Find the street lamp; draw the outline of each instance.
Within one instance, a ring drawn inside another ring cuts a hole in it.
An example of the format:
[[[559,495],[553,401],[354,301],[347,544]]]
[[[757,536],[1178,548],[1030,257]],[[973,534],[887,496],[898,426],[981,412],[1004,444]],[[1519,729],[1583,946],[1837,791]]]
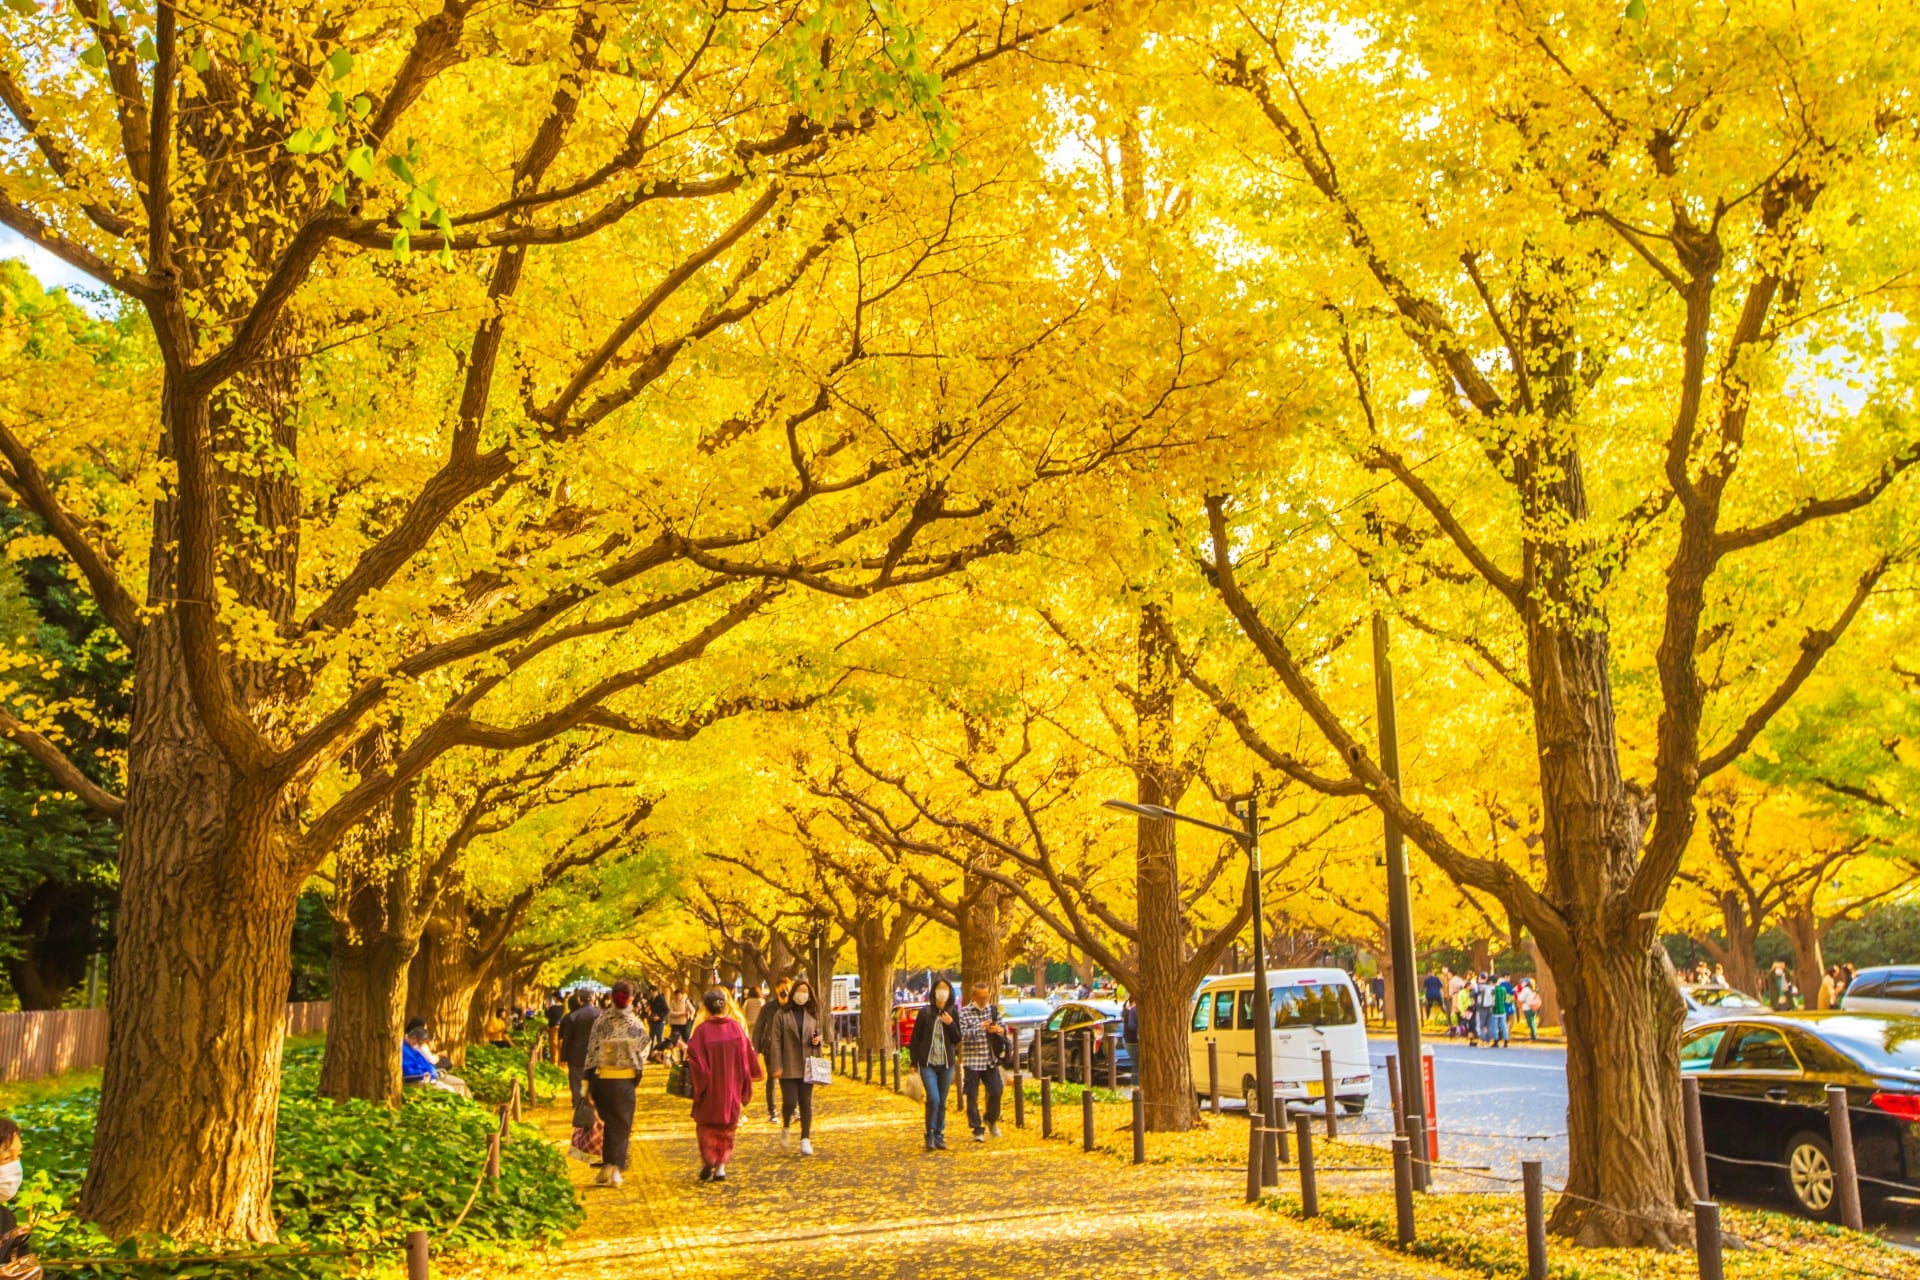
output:
[[[1264,947],[1262,884],[1257,795],[1249,795],[1242,817],[1244,828],[1229,827],[1179,813],[1171,808],[1110,799],[1103,802],[1105,807],[1149,819],[1182,822],[1232,837],[1247,848],[1250,862],[1254,1002],[1256,1091],[1261,1103],[1261,1123],[1270,1130],[1277,1128],[1272,1059],[1272,1020]],[[1262,1186],[1278,1183],[1277,1147],[1270,1133],[1260,1145],[1263,1153]]]

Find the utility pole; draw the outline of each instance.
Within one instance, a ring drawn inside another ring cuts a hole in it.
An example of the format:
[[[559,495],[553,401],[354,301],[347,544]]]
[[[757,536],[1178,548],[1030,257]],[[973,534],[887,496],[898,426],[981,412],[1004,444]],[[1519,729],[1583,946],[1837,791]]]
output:
[[[1270,1129],[1277,1127],[1277,1109],[1274,1097],[1272,1017],[1265,954],[1263,908],[1263,880],[1259,838],[1260,829],[1257,804],[1258,781],[1248,797],[1243,814],[1249,858],[1254,992],[1253,1010],[1255,1026],[1256,1087],[1260,1098],[1262,1124]],[[1270,1132],[1261,1141],[1263,1186],[1278,1184],[1277,1145]]]
[[[1410,890],[1403,833],[1391,813],[1384,815],[1384,829],[1391,966],[1395,976],[1393,999],[1402,1092],[1402,1111],[1410,1135],[1424,1133],[1426,1122],[1417,965],[1411,915]],[[1376,612],[1371,619],[1381,766],[1398,795],[1401,783],[1393,672],[1390,657],[1388,624],[1384,614]],[[1426,1151],[1416,1152],[1416,1173],[1425,1169]]]

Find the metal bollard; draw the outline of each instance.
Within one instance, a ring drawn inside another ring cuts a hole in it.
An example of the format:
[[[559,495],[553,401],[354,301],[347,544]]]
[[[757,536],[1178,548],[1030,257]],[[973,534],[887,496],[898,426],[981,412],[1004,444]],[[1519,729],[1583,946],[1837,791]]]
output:
[[[1040,1079],[1041,1131],[1043,1139],[1052,1137],[1053,1131],[1052,1080],[1043,1074]]]
[[[406,1237],[406,1264],[408,1280],[429,1280],[428,1249],[429,1245],[428,1234],[425,1230],[416,1229],[408,1231]]]
[[[1394,1177],[1395,1202],[1398,1244],[1404,1250],[1415,1242],[1416,1235],[1414,1215],[1411,1142],[1403,1135],[1397,1135],[1391,1140]]]
[[[873,1077],[874,1055],[872,1049],[865,1049],[864,1054],[865,1064],[865,1083],[871,1086]]]
[[[501,1136],[496,1133],[489,1136],[486,1166],[486,1176],[491,1180],[497,1183],[500,1176]]]
[[[1714,1201],[1696,1200],[1694,1206],[1697,1263],[1699,1280],[1724,1280],[1719,1206]]]
[[[1016,1068],[1013,1073],[1012,1083],[1014,1124],[1017,1129],[1024,1128],[1024,1086],[1021,1072]]]
[[[1422,1117],[1408,1117],[1407,1124],[1412,1151],[1413,1184],[1416,1191],[1425,1192],[1431,1187],[1431,1169],[1428,1159],[1428,1144],[1426,1132],[1426,1119]]]
[[[1140,1165],[1145,1163],[1145,1100],[1140,1088],[1136,1085],[1132,1092],[1132,1114],[1133,1164]]]
[[[1682,1092],[1684,1132],[1687,1149],[1690,1174],[1695,1185],[1694,1192],[1696,1198],[1710,1197],[1709,1174],[1705,1148],[1698,1079],[1683,1077],[1681,1084]]]
[[[1264,1182],[1263,1167],[1266,1152],[1268,1147],[1261,1118],[1257,1113],[1250,1110],[1248,1115],[1249,1123],[1246,1199],[1248,1203],[1257,1202],[1261,1197]]]
[[[1218,1046],[1216,1042],[1210,1040],[1207,1046],[1209,1091],[1212,1114],[1216,1116],[1221,1115],[1221,1102],[1219,1080]]]
[[[1095,1133],[1094,1102],[1090,1086],[1082,1091],[1083,1151],[1090,1152],[1095,1151]]]
[[[1119,1041],[1115,1039],[1109,1039],[1108,1070],[1108,1084],[1111,1089],[1118,1091],[1120,1081],[1118,1061]],[[1138,1072],[1138,1068],[1136,1063],[1136,1080]]]
[[[1302,1212],[1303,1217],[1310,1218],[1318,1216],[1317,1181],[1313,1153],[1313,1137],[1310,1117],[1304,1113],[1295,1117]]]
[[[1401,1090],[1397,1055],[1389,1054],[1385,1058],[1394,1128],[1394,1134],[1406,1135],[1404,1100]]]
[[[1524,1207],[1525,1212],[1528,1267],[1528,1280],[1547,1280],[1547,1245],[1544,1203],[1544,1179],[1542,1162],[1538,1160],[1522,1161]]]
[[[1066,1083],[1068,1079],[1067,1058],[1067,1045],[1066,1034],[1064,1030],[1055,1032],[1056,1050],[1056,1067],[1058,1074],[1057,1078],[1062,1083]]]
[[[1335,1075],[1332,1055],[1330,1049],[1323,1047],[1321,1051],[1321,1061],[1324,1098],[1326,1135],[1330,1141],[1338,1137],[1337,1102],[1334,1083]]]
[[[1830,1141],[1834,1157],[1837,1207],[1842,1225],[1856,1231],[1863,1230],[1862,1211],[1847,1092],[1845,1086],[1830,1084],[1825,1087],[1830,1129]]]

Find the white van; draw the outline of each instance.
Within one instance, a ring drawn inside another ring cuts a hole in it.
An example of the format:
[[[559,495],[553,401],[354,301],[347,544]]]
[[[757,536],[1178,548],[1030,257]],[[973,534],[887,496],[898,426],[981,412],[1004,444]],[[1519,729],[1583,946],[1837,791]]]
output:
[[[1335,1098],[1349,1115],[1365,1111],[1372,1093],[1370,1058],[1359,997],[1347,972],[1336,968],[1276,969],[1267,974],[1273,1019],[1272,1044],[1275,1097],[1287,1104],[1321,1104],[1324,1097],[1322,1049],[1332,1051]],[[1190,1051],[1195,1088],[1204,1095],[1208,1085],[1208,1044],[1217,1044],[1221,1094],[1241,1098],[1251,1106],[1257,1095],[1253,1017],[1254,982],[1250,972],[1210,978],[1198,990],[1191,1016]]]

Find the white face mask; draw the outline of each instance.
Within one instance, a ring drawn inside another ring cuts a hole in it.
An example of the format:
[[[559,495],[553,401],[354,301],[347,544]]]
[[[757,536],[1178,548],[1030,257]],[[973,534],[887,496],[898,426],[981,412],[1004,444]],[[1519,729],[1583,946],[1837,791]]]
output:
[[[810,993],[805,991],[801,991],[794,994],[791,998],[793,1003],[800,1006],[805,1006],[810,1000]]]
[[[11,1201],[23,1182],[23,1167],[20,1159],[15,1159],[0,1165],[0,1202]]]
[[[948,1002],[948,995],[946,991],[943,990],[934,992],[933,999],[935,1004],[939,1006],[945,1006]]]

